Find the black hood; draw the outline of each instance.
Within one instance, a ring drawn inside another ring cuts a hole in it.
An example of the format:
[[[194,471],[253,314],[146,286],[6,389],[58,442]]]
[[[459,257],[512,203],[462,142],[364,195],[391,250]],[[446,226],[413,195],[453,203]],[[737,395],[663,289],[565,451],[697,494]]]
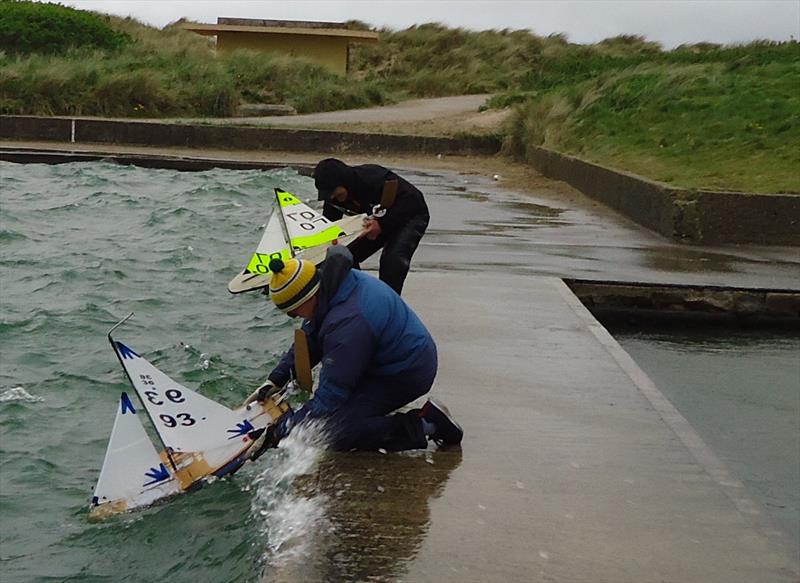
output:
[[[355,182],[355,173],[353,169],[342,161],[332,158],[322,160],[318,163],[313,173],[316,187],[318,191],[318,200],[329,200],[332,192],[339,186],[344,186],[350,193],[354,192]]]

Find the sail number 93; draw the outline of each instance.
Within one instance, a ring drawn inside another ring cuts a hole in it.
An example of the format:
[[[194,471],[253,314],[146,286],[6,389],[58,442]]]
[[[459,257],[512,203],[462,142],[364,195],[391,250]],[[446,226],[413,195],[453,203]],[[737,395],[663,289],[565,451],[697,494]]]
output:
[[[196,420],[187,413],[179,413],[174,416],[176,417],[164,414],[159,415],[160,419],[167,428],[174,428],[179,424],[183,426],[190,426],[195,424]]]
[[[165,404],[164,398],[172,403],[179,404],[187,401],[179,389],[168,389],[164,392],[163,399],[157,390],[153,389],[144,392],[145,396],[149,402],[156,406],[160,406]],[[173,428],[179,425],[184,426],[193,426],[197,421],[189,413],[183,412],[174,415],[160,414],[159,418],[164,425],[168,428]],[[142,375],[148,378],[141,378],[148,385],[149,375]]]

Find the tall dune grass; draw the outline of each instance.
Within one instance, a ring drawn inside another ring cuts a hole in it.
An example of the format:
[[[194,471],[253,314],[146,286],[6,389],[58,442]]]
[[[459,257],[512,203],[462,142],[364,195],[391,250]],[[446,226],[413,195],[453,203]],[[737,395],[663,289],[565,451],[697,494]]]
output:
[[[74,47],[59,54],[20,54],[0,53],[0,113],[46,115],[95,115],[119,117],[232,116],[240,102],[285,103],[294,106],[300,113],[382,104],[388,100],[390,92],[369,81],[356,84],[318,65],[299,59],[248,51],[218,55],[207,39],[176,26],[156,29],[130,19],[111,18],[112,25],[131,38],[131,43],[122,51],[105,51]]]
[[[800,44],[755,43],[729,49],[715,48],[698,59],[689,58],[685,49],[666,55],[664,59],[613,70],[573,83],[565,82],[527,98],[518,108],[507,126],[507,150],[524,158],[532,146],[542,146],[631,171],[665,182],[696,188],[749,190],[763,192],[800,192],[800,91]]]

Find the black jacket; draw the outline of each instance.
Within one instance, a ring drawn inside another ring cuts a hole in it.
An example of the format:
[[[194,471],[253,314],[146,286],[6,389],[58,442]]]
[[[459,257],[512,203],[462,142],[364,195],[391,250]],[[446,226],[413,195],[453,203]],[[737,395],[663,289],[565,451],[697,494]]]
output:
[[[384,167],[372,164],[348,167],[342,179],[348,192],[348,200],[342,204],[332,200],[326,200],[323,207],[323,215],[330,220],[338,220],[345,214],[357,214],[370,211],[376,205],[380,204],[385,181],[398,179],[398,187],[394,203],[378,221],[385,236],[389,238],[412,218],[418,216],[430,217],[422,192],[406,180]]]

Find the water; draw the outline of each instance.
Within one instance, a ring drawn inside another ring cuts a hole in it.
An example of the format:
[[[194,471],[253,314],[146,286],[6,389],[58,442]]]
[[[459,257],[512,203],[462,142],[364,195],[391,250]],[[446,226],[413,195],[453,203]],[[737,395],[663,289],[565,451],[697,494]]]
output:
[[[616,338],[737,477],[743,482],[753,496],[763,504],[779,526],[800,546],[800,336],[796,332],[773,330],[753,330],[725,327],[697,328],[680,325],[658,328],[643,328],[641,323],[635,325],[614,323],[608,326]]]
[[[237,404],[262,380],[290,340],[292,323],[257,294],[229,295],[225,286],[246,262],[260,235],[271,208],[275,185],[312,199],[313,182],[288,169],[269,172],[215,170],[193,174],[100,163],[76,163],[57,166],[0,164],[0,188],[2,192],[0,334],[0,556],[3,582],[65,581],[256,581],[265,565],[276,564],[277,522],[296,527],[310,523],[288,513],[295,495],[283,487],[283,503],[275,504],[272,486],[294,472],[303,473],[321,456],[319,448],[297,445],[278,476],[271,475],[268,462],[244,469],[241,474],[160,506],[99,523],[87,520],[88,505],[102,462],[124,376],[104,335],[117,320],[133,310],[137,316],[118,331],[116,335],[176,380],[232,407]],[[270,504],[278,510],[262,513]]]

